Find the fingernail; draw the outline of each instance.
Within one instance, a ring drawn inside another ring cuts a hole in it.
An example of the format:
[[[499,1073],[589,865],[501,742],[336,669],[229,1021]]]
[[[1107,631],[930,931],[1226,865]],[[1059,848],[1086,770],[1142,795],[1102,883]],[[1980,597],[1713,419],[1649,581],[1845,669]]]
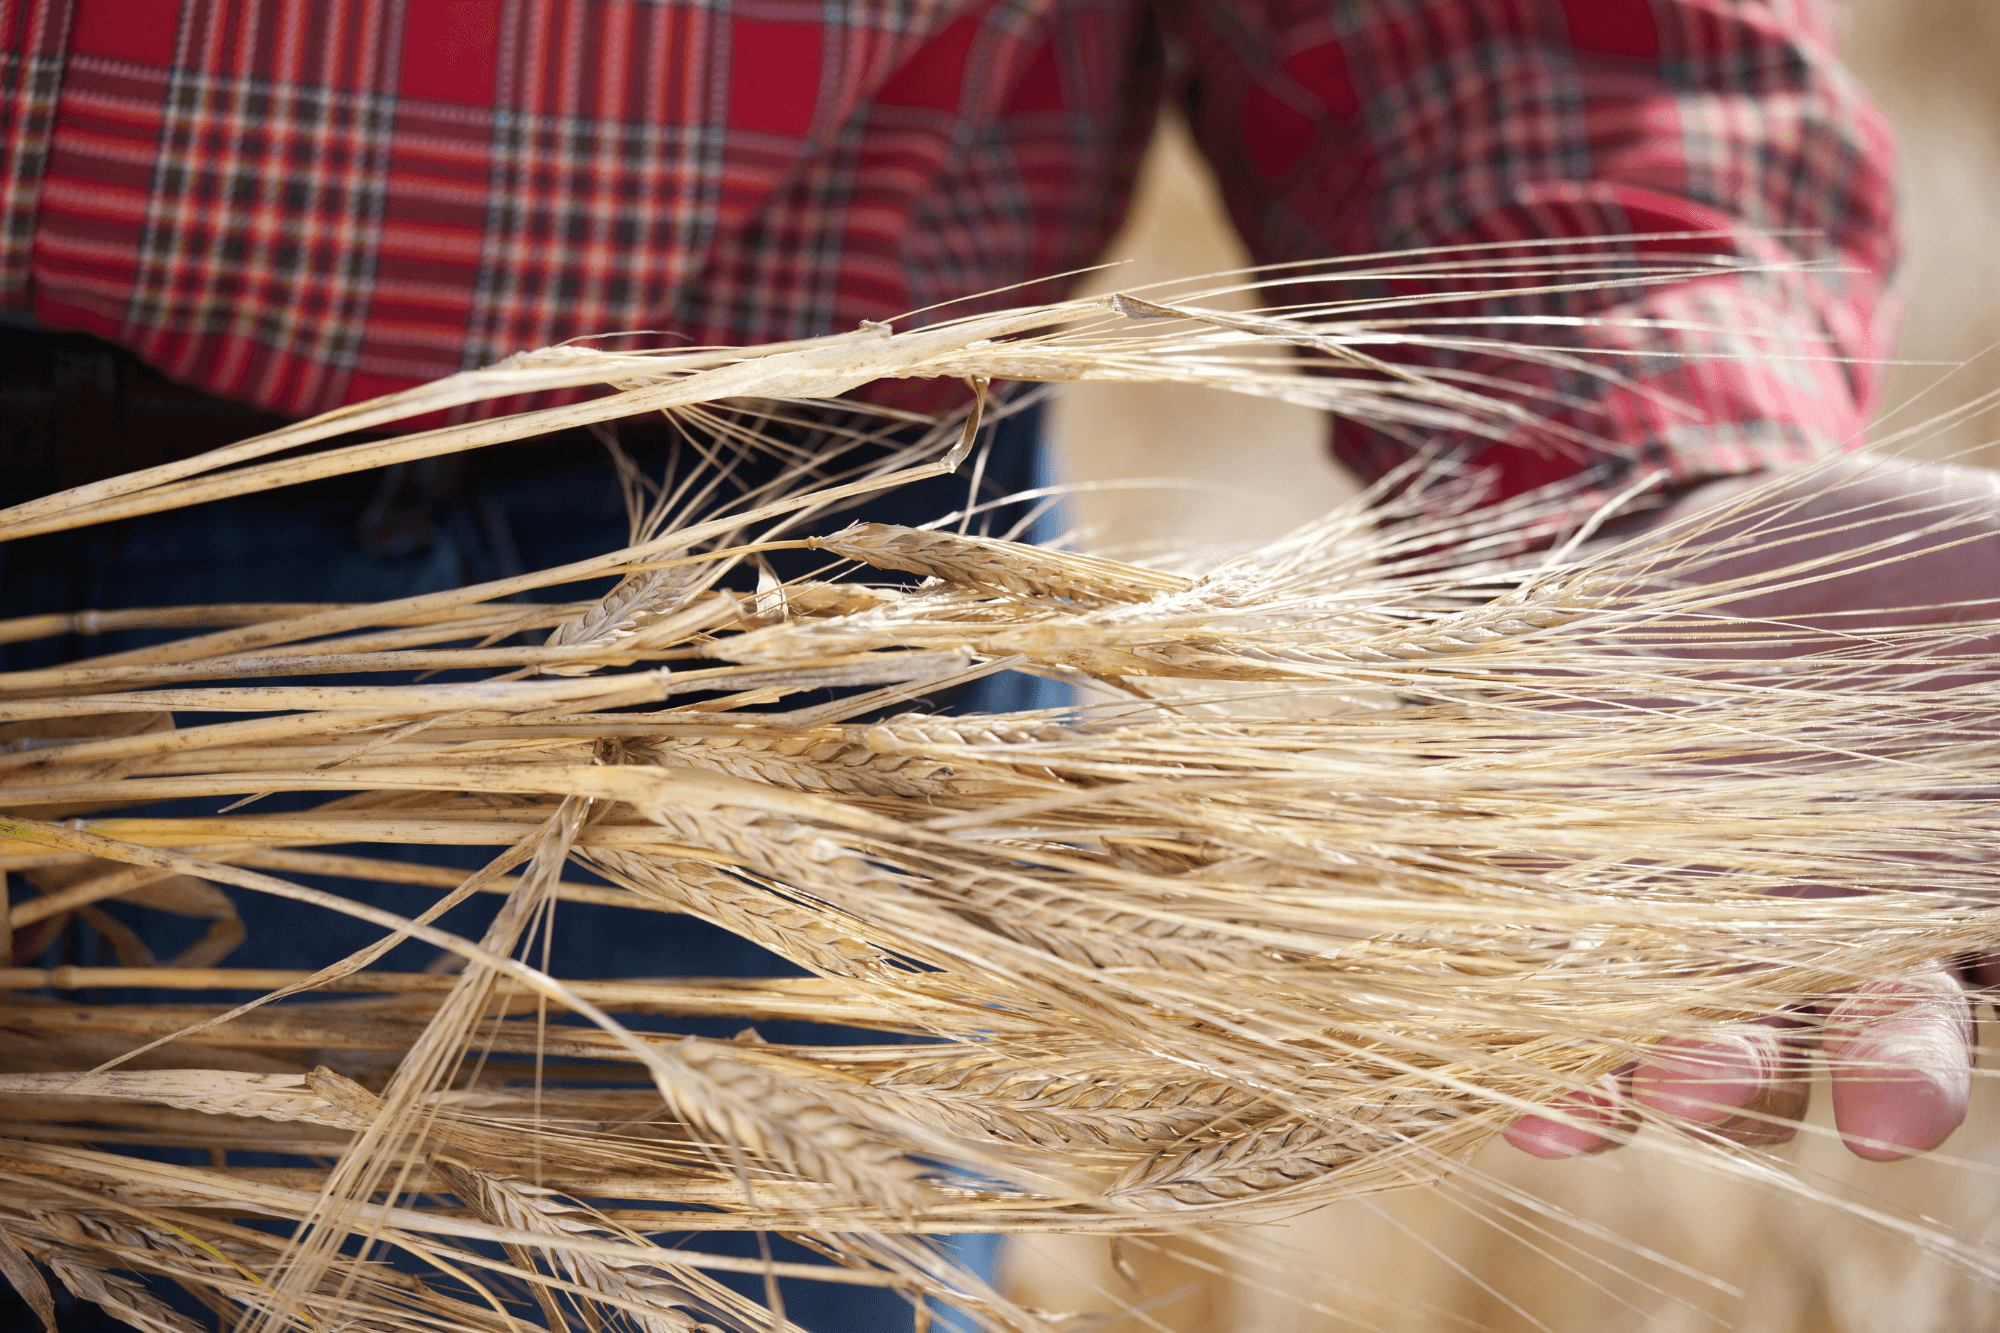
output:
[[[1811,1084],[1805,1077],[1787,1077],[1766,1083],[1737,1114],[1712,1126],[1714,1133],[1745,1147],[1770,1147],[1790,1142],[1797,1134],[1799,1121],[1809,1104]]]
[[[1603,1152],[1619,1146],[1623,1136],[1636,1127],[1636,1119],[1625,1105],[1615,1078],[1606,1078],[1594,1091],[1568,1094],[1549,1104],[1549,1114],[1528,1114],[1504,1129],[1503,1138],[1514,1148],[1547,1161]]]
[[[1656,1046],[1632,1079],[1634,1100],[1649,1109],[1696,1124],[1712,1124],[1738,1114],[1760,1094],[1774,1071],[1775,1059],[1767,1059],[1766,1045],[1775,1054],[1775,1039],[1767,1041],[1736,1036],[1670,1039]]]

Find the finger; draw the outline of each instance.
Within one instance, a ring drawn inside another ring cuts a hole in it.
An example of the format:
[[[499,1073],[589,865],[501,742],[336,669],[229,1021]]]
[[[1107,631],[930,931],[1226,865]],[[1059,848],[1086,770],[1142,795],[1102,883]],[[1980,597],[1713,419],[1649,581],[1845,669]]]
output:
[[[1765,1023],[1749,1024],[1696,1038],[1667,1038],[1654,1046],[1631,1078],[1633,1098],[1640,1106],[1746,1146],[1769,1146],[1790,1141],[1809,1098],[1806,1048],[1799,1039],[1787,1036],[1780,1019]]]
[[[1868,983],[1829,1012],[1825,1027],[1824,1049],[1833,1080],[1833,1103],[1836,1125],[1851,1152],[1870,1160],[1895,1160],[1937,1147],[1964,1120],[1970,1088],[1971,1006],[1957,982],[1941,968],[1906,980]]]
[[[1538,1158],[1557,1160],[1606,1151],[1619,1146],[1637,1124],[1617,1073],[1604,1076],[1592,1090],[1566,1094],[1550,1103],[1544,1113],[1528,1113],[1503,1130],[1503,1137],[1511,1146]]]

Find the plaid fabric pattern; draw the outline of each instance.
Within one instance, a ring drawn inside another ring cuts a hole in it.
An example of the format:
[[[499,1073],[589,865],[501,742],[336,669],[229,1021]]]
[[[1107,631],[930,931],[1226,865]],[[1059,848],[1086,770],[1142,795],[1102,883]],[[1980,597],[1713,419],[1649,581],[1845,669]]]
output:
[[[1588,444],[1548,431],[1502,442],[1433,440],[1498,470],[1501,495],[1594,469],[1602,496],[1638,467],[1657,468],[1668,485],[1791,463],[1854,444],[1880,386],[1877,368],[1839,361],[1884,357],[1894,335],[1893,147],[1885,121],[1835,62],[1833,6],[1801,0],[1172,0],[1193,73],[1189,102],[1198,138],[1218,170],[1235,220],[1261,262],[1387,250],[1579,237],[1722,231],[1714,242],[1647,243],[1645,250],[1718,251],[1782,265],[1825,260],[1820,270],[1721,276],[1670,286],[1486,304],[1487,314],[1597,315],[1608,322],[1586,328],[1496,325],[1479,331],[1581,350],[1617,351],[1625,388],[1570,369],[1495,358],[1431,355],[1431,363],[1512,381],[1521,399]],[[1372,478],[1408,457],[1412,442],[1341,421],[1333,448],[1355,471]]]
[[[178,378],[285,413],[307,414],[576,335],[643,328],[705,344],[819,334],[1091,263],[1119,221],[1162,89],[1178,90],[1257,259],[1268,261],[1536,237],[1721,229],[1717,247],[1769,259],[1834,258],[1848,271],[1714,277],[1674,287],[1572,298],[1565,309],[1632,318],[1561,338],[1634,351],[1698,344],[1720,360],[1631,362],[1639,387],[1612,388],[1544,367],[1525,386],[1594,401],[1564,412],[1621,447],[1489,449],[1510,491],[1585,466],[1650,460],[1685,478],[1821,452],[1852,436],[1875,387],[1867,368],[1772,355],[1774,333],[1849,359],[1879,355],[1887,340],[1883,287],[1892,266],[1890,148],[1883,124],[1832,61],[1829,7],[1815,0],[847,0],[35,0],[0,0],[0,301],[126,344]],[[1409,442],[1342,428],[1335,447],[1365,475],[1405,457]],[[994,306],[1058,294],[1041,283],[987,299]],[[1707,331],[1645,329],[1644,320],[1697,322]]]
[[[887,0],[838,7],[802,0],[3,0],[20,12],[12,28],[62,34],[11,58],[42,63],[7,91],[26,111],[6,141],[10,176],[39,209],[6,237],[6,264],[26,275],[7,296],[51,326],[81,328],[126,344],[179,379],[286,413],[310,413],[584,333],[648,328],[702,343],[775,340],[842,327],[1077,266],[1114,227],[1149,117],[1121,106],[1117,78],[1131,21],[1127,0]]]
[[[51,136],[53,115],[67,45],[67,7],[30,0],[0,0],[0,308],[17,309],[26,304],[37,198]]]

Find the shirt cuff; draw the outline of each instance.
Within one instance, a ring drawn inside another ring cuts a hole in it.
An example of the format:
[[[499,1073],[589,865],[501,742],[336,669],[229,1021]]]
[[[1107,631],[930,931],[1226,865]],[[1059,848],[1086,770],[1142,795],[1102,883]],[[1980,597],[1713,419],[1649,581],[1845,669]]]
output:
[[[1857,447],[1881,378],[1881,367],[1844,360],[1823,316],[1789,284],[1760,275],[1732,274],[1676,287],[1612,309],[1583,326],[1502,325],[1498,335],[1555,349],[1573,364],[1562,365],[1496,353],[1426,349],[1411,361],[1431,370],[1476,377],[1481,390],[1531,410],[1537,423],[1508,429],[1499,439],[1454,431],[1418,441],[1343,419],[1335,422],[1331,446],[1338,460],[1371,482],[1427,447],[1488,475],[1492,502],[1567,482],[1573,513],[1596,508],[1650,472],[1658,474],[1652,492],[1669,492],[1714,478],[1795,467],[1825,454]],[[1488,381],[1512,386],[1497,393]]]

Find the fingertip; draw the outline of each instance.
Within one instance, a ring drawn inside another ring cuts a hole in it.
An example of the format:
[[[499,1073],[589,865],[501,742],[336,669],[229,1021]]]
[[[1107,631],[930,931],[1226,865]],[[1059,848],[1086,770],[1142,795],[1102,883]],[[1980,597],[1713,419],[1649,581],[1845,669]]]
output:
[[[1537,1114],[1528,1114],[1510,1125],[1502,1132],[1504,1140],[1518,1150],[1543,1160],[1563,1160],[1595,1151],[1609,1142],[1604,1135],[1574,1123]]]
[[[1548,1114],[1529,1113],[1506,1127],[1501,1137],[1517,1150],[1545,1160],[1562,1160],[1619,1147],[1620,1140],[1614,1136],[1632,1126],[1616,1076],[1607,1076],[1594,1091],[1566,1094],[1548,1105]]]
[[[1727,1119],[1756,1100],[1772,1077],[1777,1055],[1777,1038],[1736,1034],[1712,1038],[1668,1038],[1656,1044],[1632,1076],[1633,1099],[1647,1109],[1693,1124],[1708,1125]]]
[[[1836,1126],[1850,1151],[1869,1161],[1894,1161],[1939,1147],[1965,1119],[1970,1096],[1972,1023],[1969,1001],[1943,972],[1906,981],[1875,983],[1863,988],[1829,1014],[1824,1050],[1833,1076],[1832,1095]]]
[[[1896,1076],[1883,1067],[1871,1077],[1836,1078],[1832,1091],[1836,1126],[1847,1148],[1856,1155],[1870,1161],[1896,1161],[1940,1147],[1965,1119],[1969,1094],[1969,1075],[1954,1078],[1948,1072],[1913,1068]],[[1895,1053],[1885,1053],[1872,1062],[1886,1067],[1897,1062]]]

